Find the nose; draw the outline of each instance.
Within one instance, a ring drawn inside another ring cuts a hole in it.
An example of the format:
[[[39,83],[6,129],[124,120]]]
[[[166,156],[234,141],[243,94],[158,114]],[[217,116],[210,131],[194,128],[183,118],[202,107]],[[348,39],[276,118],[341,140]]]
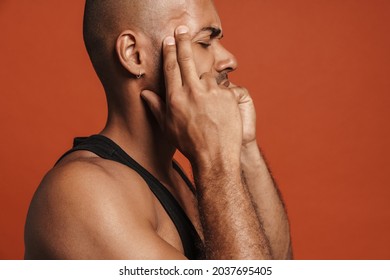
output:
[[[221,45],[223,44],[219,44],[219,48],[216,49],[215,60],[215,68],[217,72],[229,72],[233,71],[237,68],[238,64],[236,59],[234,55],[229,52],[226,48]]]

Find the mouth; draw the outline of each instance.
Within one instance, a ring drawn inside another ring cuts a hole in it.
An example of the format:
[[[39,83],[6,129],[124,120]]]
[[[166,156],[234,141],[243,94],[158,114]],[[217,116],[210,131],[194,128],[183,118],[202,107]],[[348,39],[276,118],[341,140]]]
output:
[[[225,86],[225,87],[229,87],[230,86],[230,82],[231,81],[227,80],[221,83],[221,84]]]

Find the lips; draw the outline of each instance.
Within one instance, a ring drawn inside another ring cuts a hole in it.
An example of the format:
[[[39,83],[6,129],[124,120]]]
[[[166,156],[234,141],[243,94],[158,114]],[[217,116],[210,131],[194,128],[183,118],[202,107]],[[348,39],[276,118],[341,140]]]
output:
[[[228,80],[226,80],[220,84],[224,85],[225,87],[229,87],[230,85],[230,81]]]

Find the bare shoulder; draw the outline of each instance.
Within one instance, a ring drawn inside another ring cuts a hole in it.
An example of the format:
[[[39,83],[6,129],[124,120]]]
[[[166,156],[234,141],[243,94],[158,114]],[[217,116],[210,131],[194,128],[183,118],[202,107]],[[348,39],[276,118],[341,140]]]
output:
[[[157,220],[154,204],[155,199],[146,184],[136,172],[118,163],[92,156],[75,157],[65,160],[49,171],[42,181],[35,194],[30,207],[25,228],[26,258],[51,259],[137,259],[160,258],[154,251],[143,248],[145,243],[164,248],[165,246],[175,254],[175,250],[168,245],[156,234]]]

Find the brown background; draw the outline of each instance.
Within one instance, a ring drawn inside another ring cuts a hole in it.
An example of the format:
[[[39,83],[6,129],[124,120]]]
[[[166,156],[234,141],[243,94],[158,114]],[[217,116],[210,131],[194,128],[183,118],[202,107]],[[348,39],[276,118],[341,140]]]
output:
[[[389,129],[390,79],[390,0],[243,0],[217,0],[225,31],[224,43],[237,57],[240,64],[239,70],[232,76],[235,83],[249,88],[256,103],[258,115],[258,138],[275,177],[283,193],[291,221],[295,256],[299,259],[390,259],[390,167],[390,133]],[[48,0],[30,1],[0,0],[0,132],[0,259],[19,259],[23,257],[23,226],[29,202],[43,175],[70,145],[74,136],[87,135],[98,132],[104,124],[106,113],[103,91],[92,69],[83,46],[81,33],[83,1]]]

